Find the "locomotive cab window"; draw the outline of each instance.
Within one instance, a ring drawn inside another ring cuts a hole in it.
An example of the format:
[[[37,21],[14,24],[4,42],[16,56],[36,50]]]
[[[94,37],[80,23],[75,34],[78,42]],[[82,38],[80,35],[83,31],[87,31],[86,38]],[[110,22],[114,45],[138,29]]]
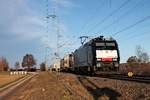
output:
[[[96,48],[99,50],[116,50],[117,48],[116,49],[116,44],[114,43],[96,43]]]

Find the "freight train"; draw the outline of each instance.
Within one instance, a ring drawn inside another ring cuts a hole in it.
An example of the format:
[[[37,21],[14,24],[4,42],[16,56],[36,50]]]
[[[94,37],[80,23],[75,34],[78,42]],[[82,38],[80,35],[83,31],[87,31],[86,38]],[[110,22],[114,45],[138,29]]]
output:
[[[63,71],[71,71],[71,67],[75,66],[72,64],[74,64],[73,61],[74,63],[73,56],[72,54],[69,54],[67,55],[62,59],[61,58],[61,63],[60,70]]]
[[[77,49],[71,54],[68,55],[64,57],[61,61],[60,71],[65,71],[82,72],[91,72],[91,73],[99,71],[118,71],[119,69],[120,57],[118,45],[116,40],[112,39],[113,38],[107,39],[102,36],[92,39]]]
[[[50,66],[52,71],[60,71],[60,67],[62,63],[61,60],[57,59],[57,61],[53,64]]]

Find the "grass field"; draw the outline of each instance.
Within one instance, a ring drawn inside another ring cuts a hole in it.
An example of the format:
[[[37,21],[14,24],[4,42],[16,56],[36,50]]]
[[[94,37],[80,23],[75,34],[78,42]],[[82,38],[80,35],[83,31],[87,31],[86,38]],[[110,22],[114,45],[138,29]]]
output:
[[[10,75],[10,73],[8,72],[0,72],[0,88],[6,85],[19,79],[25,76],[26,75]]]

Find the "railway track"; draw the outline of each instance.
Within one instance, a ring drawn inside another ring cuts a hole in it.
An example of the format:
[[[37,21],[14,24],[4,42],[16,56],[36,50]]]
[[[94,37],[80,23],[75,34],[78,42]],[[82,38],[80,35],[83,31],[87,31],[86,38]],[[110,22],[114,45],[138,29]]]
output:
[[[98,73],[94,75],[97,77],[99,77],[106,78],[119,80],[132,81],[137,82],[150,84],[150,77],[148,76],[140,76],[134,75],[131,77],[130,78],[127,74],[115,73],[111,73],[113,74],[109,73],[110,74],[103,73]]]
[[[113,72],[99,72],[97,73],[92,74],[90,73],[73,73],[76,74],[78,76],[82,76],[87,77],[85,76],[96,77],[105,78],[119,80],[130,81],[142,83],[150,84],[150,76],[146,76],[136,75],[131,76],[133,77],[129,76],[127,75],[129,74],[124,74],[117,72],[119,73]]]

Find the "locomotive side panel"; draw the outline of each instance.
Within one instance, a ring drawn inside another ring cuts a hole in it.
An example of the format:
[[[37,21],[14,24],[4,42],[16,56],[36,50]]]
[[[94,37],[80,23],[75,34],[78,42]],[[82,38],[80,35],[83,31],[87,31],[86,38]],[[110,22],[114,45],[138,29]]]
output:
[[[74,52],[74,61],[75,67],[83,67],[94,66],[92,65],[93,63],[93,57],[92,48],[88,43],[86,44],[85,45],[81,47],[77,50]]]
[[[99,71],[115,71],[119,70],[120,55],[119,54],[118,44],[117,44],[116,40],[111,39],[109,40],[105,39],[102,37],[97,37],[99,38],[95,38],[91,40],[82,46],[74,52],[74,64],[76,65],[73,65],[79,69],[76,69],[80,71],[83,70],[92,72]]]

